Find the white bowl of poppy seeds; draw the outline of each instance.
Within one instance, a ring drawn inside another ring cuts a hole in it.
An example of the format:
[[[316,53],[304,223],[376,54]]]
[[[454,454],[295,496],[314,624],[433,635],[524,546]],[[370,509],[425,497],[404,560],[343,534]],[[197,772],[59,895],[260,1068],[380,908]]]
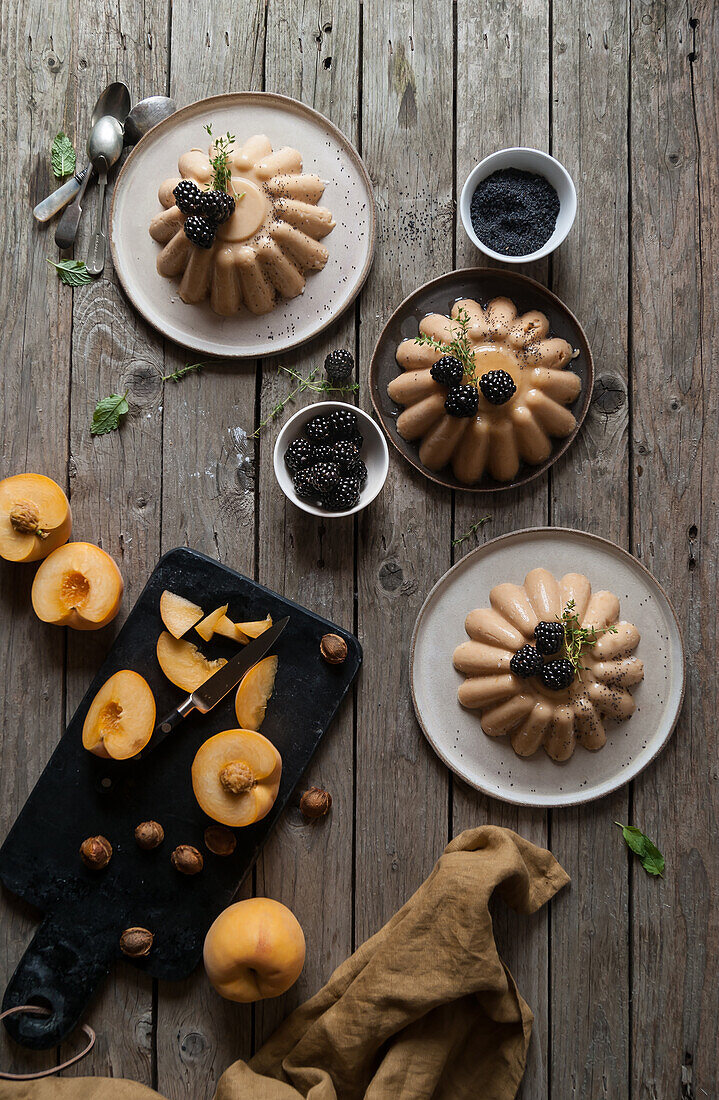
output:
[[[547,153],[527,147],[514,147],[495,152],[476,165],[467,178],[460,197],[460,215],[465,231],[472,243],[488,257],[510,263],[525,263],[540,259],[550,254],[564,241],[572,226],[576,212],[576,191],[572,178],[562,164]]]

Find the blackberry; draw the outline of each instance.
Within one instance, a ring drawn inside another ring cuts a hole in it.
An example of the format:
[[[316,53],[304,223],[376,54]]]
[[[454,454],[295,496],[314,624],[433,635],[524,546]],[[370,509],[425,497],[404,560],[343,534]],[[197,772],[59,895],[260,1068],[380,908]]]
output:
[[[197,212],[213,224],[217,226],[227,221],[235,211],[235,199],[225,191],[217,190],[210,191],[201,193],[198,205]]]
[[[338,512],[346,511],[354,507],[359,502],[360,490],[359,484],[356,478],[346,477],[340,480],[334,489],[322,495],[321,500],[322,507],[329,511]]]
[[[333,445],[331,449],[334,461],[339,465],[342,473],[346,475],[356,475],[361,461],[359,451],[353,442],[346,440],[340,440]]]
[[[445,355],[440,358],[430,369],[431,377],[437,382],[452,388],[460,385],[464,374],[464,367],[460,360],[453,356]]]
[[[541,674],[544,663],[541,656],[531,644],[525,644],[511,658],[510,665],[511,671],[516,675],[522,678],[527,678]]]
[[[215,237],[215,227],[209,223],[206,219],[198,215],[193,214],[187,217],[184,224],[184,230],[187,237],[191,242],[201,248],[208,249],[212,247]]]
[[[315,449],[309,441],[301,438],[297,438],[290,443],[284,455],[285,463],[288,469],[292,472],[296,472],[308,466],[313,461]]]
[[[187,179],[182,179],[176,186],[173,191],[176,203],[181,212],[185,214],[193,214],[198,212],[198,206],[202,193],[194,181]]]
[[[551,690],[559,691],[569,687],[574,680],[575,674],[574,666],[567,658],[561,658],[546,662],[540,672],[541,680],[545,687]]]
[[[315,443],[321,443],[330,442],[332,435],[332,427],[328,417],[318,415],[309,420],[304,428],[304,434],[306,438]]]
[[[366,465],[362,459],[360,459],[354,476],[358,479],[360,488],[363,488],[366,483],[368,474]]]
[[[363,445],[364,439],[363,435],[359,428],[355,428],[351,434],[347,437],[348,441],[353,443],[360,452]]]
[[[312,461],[313,465],[322,462],[332,462],[336,461],[333,446],[328,443],[312,444],[313,452]]]
[[[479,387],[484,397],[493,405],[501,405],[507,402],[516,391],[516,386],[510,374],[502,369],[488,371],[479,378]]]
[[[354,359],[351,353],[344,349],[338,349],[329,353],[326,357],[324,363],[325,374],[330,382],[335,385],[341,385],[349,380],[352,376],[354,372]]]
[[[466,418],[475,416],[478,409],[478,394],[476,388],[471,385],[460,385],[451,389],[444,404],[444,408],[449,415],[459,418]]]
[[[336,462],[322,462],[313,466],[309,471],[312,480],[312,484],[319,493],[325,493],[333,489],[338,485],[341,475],[340,469]]]
[[[539,653],[546,656],[557,653],[561,648],[564,641],[564,627],[562,623],[554,621],[544,621],[538,623],[534,633],[536,648]]]
[[[317,495],[312,479],[310,470],[304,469],[294,475],[293,480],[293,484],[295,492],[300,499],[315,499]]]
[[[330,423],[332,435],[335,440],[352,440],[354,434],[357,429],[358,419],[356,414],[348,409],[339,409],[334,411],[329,414],[328,419]]]

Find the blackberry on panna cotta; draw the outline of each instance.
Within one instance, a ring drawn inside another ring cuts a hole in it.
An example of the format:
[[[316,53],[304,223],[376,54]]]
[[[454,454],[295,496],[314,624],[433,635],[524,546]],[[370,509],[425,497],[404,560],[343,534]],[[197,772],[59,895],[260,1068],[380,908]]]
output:
[[[453,356],[446,355],[437,360],[430,369],[430,374],[434,381],[452,388],[460,385],[464,374],[464,367],[460,360]]]
[[[510,663],[510,668],[513,673],[523,679],[539,675],[543,669],[544,663],[542,657],[532,645],[526,644],[519,649],[512,657]]]
[[[562,647],[564,640],[564,627],[562,623],[555,621],[543,621],[538,623],[534,633],[536,648],[540,654],[547,656],[557,653]]]
[[[187,217],[184,224],[184,232],[188,239],[194,244],[204,249],[208,249],[212,247],[215,239],[215,227],[204,218],[194,214]]]
[[[328,354],[325,359],[324,364],[325,373],[329,381],[336,386],[344,384],[350,380],[354,372],[354,359],[352,355],[348,350],[342,349],[336,349]]]
[[[445,411],[451,416],[459,418],[468,418],[476,415],[478,408],[478,396],[477,389],[472,385],[460,385],[451,389],[444,404]]]
[[[544,664],[540,674],[541,681],[546,688],[557,691],[570,687],[574,680],[575,670],[571,662],[565,658],[560,658],[549,661]]]
[[[187,179],[181,179],[172,192],[177,206],[182,213],[187,214],[193,214],[198,212],[198,206],[202,193],[197,185],[194,181]]]
[[[296,472],[310,465],[315,457],[315,449],[309,440],[299,438],[292,441],[289,445],[285,453],[285,463],[288,469],[292,472]]]
[[[235,199],[225,191],[217,190],[210,191],[201,193],[198,205],[197,212],[217,227],[227,221],[235,211]]]
[[[484,373],[479,380],[479,387],[486,400],[492,404],[497,406],[507,403],[516,391],[516,386],[511,376],[506,370],[497,369]]]

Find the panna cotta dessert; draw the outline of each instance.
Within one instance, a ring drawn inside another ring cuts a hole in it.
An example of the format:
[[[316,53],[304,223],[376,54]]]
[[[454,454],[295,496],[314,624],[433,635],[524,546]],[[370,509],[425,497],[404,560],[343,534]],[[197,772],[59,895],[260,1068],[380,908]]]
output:
[[[490,737],[509,735],[512,747],[519,756],[532,756],[541,746],[554,761],[564,761],[571,757],[577,744],[596,752],[607,742],[603,718],[621,722],[631,717],[636,706],[630,689],[643,681],[643,662],[633,655],[641,639],[636,626],[620,619],[619,599],[610,591],[593,591],[588,577],[572,572],[558,580],[546,568],[531,569],[522,585],[508,582],[497,585],[490,592],[490,607],[471,610],[464,625],[469,638],[454,650],[453,665],[466,678],[457,691],[461,706],[479,711],[482,730]]]
[[[406,440],[419,442],[419,460],[432,472],[449,465],[458,481],[473,487],[487,473],[500,483],[515,479],[522,461],[534,466],[542,463],[552,454],[552,439],[569,436],[577,425],[569,406],[581,392],[581,379],[566,367],[577,354],[566,340],[550,335],[548,318],[537,309],[519,315],[515,304],[507,297],[497,297],[485,307],[471,298],[455,302],[450,315],[429,314],[419,324],[419,337],[402,340],[395,355],[402,372],[387,385],[391,400],[404,408],[397,420],[397,431]]]
[[[244,307],[254,314],[267,314],[283,299],[292,299],[303,292],[308,274],[323,269],[328,259],[328,250],[321,242],[336,226],[330,211],[318,204],[324,192],[324,183],[316,174],[304,173],[301,152],[287,146],[274,151],[266,135],[254,135],[238,146],[232,134],[214,140],[207,151],[195,147],[178,158],[179,175],[164,181],[157,194],[163,210],[151,220],[149,235],[163,247],[157,258],[157,272],[169,279],[179,279],[179,295],[185,303],[199,303],[208,298],[214,313],[229,317]]]

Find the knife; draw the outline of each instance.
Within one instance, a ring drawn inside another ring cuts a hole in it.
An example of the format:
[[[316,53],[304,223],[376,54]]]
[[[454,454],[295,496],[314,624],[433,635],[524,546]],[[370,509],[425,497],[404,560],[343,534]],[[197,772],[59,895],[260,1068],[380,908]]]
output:
[[[185,699],[169,714],[160,722],[145,750],[133,759],[144,755],[163,741],[188,714],[195,710],[204,714],[208,712],[230,692],[273,646],[289,622],[289,615],[262,633]]]

